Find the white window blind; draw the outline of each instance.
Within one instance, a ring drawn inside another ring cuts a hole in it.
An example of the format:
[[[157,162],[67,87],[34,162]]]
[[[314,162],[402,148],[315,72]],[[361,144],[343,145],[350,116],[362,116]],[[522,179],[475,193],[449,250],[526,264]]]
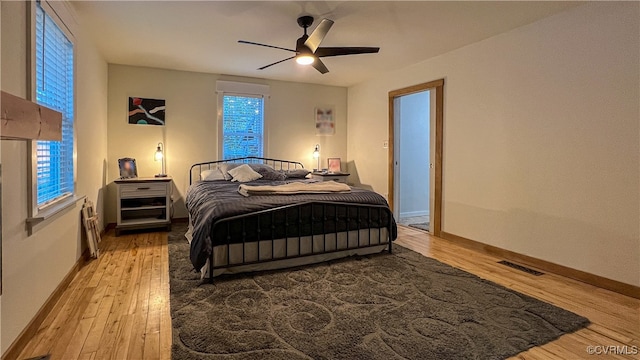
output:
[[[62,113],[62,141],[37,141],[36,148],[37,207],[41,208],[64,197],[72,195],[74,191],[74,163],[73,159],[74,141],[74,65],[73,44],[55,22],[42,8],[38,1],[36,7],[35,41],[36,39],[35,60],[36,102],[56,110]]]
[[[229,159],[250,156],[263,157],[264,147],[264,99],[260,96],[223,94],[223,101],[222,124],[223,139],[222,150],[223,159]]]

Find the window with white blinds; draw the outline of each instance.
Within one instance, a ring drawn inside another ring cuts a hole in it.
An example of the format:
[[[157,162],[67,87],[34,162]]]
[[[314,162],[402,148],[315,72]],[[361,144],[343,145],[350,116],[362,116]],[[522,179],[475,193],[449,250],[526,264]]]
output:
[[[229,159],[250,156],[263,157],[264,147],[264,99],[260,96],[223,94],[222,129],[222,151],[223,159]]]
[[[73,44],[50,16],[44,11],[38,1],[36,6],[35,39],[35,72],[36,102],[58,111],[62,113],[62,141],[37,141],[36,148],[36,159],[37,207],[41,208],[62,198],[73,195],[74,191],[74,163],[73,159],[74,141],[74,59]]]

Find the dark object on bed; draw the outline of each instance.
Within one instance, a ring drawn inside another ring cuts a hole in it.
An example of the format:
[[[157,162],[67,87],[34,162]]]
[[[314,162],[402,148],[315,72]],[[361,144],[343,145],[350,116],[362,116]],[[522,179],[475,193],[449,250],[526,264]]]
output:
[[[209,272],[211,281],[214,269],[236,266],[241,264],[214,265],[214,247],[232,244],[244,244],[258,241],[284,239],[297,243],[298,253],[289,254],[288,249],[285,257],[275,257],[272,249],[270,258],[264,260],[258,251],[258,261],[246,261],[243,249],[241,265],[316,255],[320,252],[312,250],[309,254],[301,254],[301,239],[312,235],[335,234],[336,244],[334,249],[327,250],[323,244],[321,253],[327,253],[383,245],[387,245],[391,253],[391,241],[397,237],[397,228],[391,212],[385,199],[377,193],[363,189],[353,188],[351,193],[279,195],[244,197],[237,192],[238,184],[227,181],[205,181],[193,183],[194,167],[197,172],[214,168],[225,161],[196,164],[191,169],[192,184],[188,192],[186,201],[193,227],[193,237],[190,257],[195,269],[200,270],[209,258]],[[282,160],[251,158],[227,160],[238,163],[245,160],[254,164],[261,160],[272,162],[277,165],[276,170],[288,170],[301,169],[303,164]],[[337,241],[338,233],[345,233],[347,237],[347,248],[338,249]],[[282,184],[286,182],[259,180],[248,184],[272,185]],[[378,231],[379,242],[375,244],[371,242],[370,228]],[[360,239],[360,229],[369,229],[369,242]],[[354,247],[350,248],[349,234],[355,232],[358,239]],[[387,229],[388,238],[382,241],[381,229]],[[230,251],[231,246],[226,246],[226,252]],[[322,243],[327,244],[325,235]]]
[[[261,180],[283,181],[288,177],[284,172],[275,170],[271,166],[264,164],[249,164],[252,169],[262,176]]]
[[[312,172],[306,169],[295,169],[293,170],[285,170],[284,173],[286,175],[286,179],[302,179],[306,178],[307,175],[311,173]]]

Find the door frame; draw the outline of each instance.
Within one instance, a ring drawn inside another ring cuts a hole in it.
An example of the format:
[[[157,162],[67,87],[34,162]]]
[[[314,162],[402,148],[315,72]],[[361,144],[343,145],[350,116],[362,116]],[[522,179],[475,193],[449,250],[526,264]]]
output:
[[[442,226],[442,183],[443,135],[443,127],[444,79],[440,79],[399,89],[388,92],[389,110],[389,137],[388,156],[389,160],[388,167],[388,196],[389,204],[392,210],[394,209],[394,188],[395,166],[394,149],[395,145],[394,141],[395,121],[395,99],[401,96],[429,90],[435,89],[435,123],[434,190],[434,209],[432,229],[434,236],[441,236]]]

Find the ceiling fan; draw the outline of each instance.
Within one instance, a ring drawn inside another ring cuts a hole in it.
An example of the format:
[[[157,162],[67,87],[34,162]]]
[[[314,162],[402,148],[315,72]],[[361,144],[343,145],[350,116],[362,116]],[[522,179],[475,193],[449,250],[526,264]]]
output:
[[[279,49],[296,53],[296,55],[290,57],[259,68],[258,70],[262,70],[285,61],[295,58],[297,63],[304,65],[311,65],[322,74],[329,72],[328,68],[324,64],[319,58],[324,57],[350,55],[372,53],[378,53],[380,47],[318,47],[334,23],[333,20],[323,19],[310,35],[307,35],[307,28],[313,24],[314,18],[311,16],[302,16],[297,19],[298,25],[304,29],[304,35],[297,40],[295,50],[281,47],[252,42],[241,40],[237,41],[240,43]]]

